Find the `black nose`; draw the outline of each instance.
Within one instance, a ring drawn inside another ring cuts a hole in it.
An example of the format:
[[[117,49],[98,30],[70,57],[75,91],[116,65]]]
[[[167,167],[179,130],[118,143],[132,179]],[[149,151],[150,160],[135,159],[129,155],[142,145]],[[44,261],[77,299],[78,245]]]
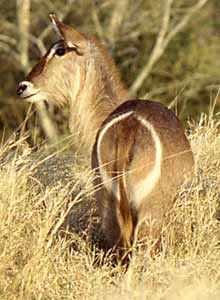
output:
[[[17,95],[19,95],[19,96],[26,90],[27,86],[26,84],[22,83],[20,83],[17,88]]]

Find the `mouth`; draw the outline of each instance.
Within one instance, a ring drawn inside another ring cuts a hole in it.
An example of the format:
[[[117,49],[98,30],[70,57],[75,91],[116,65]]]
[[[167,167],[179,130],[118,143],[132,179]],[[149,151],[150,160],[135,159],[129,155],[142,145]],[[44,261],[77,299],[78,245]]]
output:
[[[33,83],[29,81],[23,81],[19,83],[17,87],[17,94],[20,98],[21,99],[28,100],[33,97],[35,96],[36,97],[38,93],[39,95],[40,90],[39,89],[35,87]]]
[[[46,100],[46,99],[45,95],[38,91],[35,92],[30,94],[22,95],[20,95],[20,98],[25,101],[27,102],[34,103],[44,100]]]
[[[20,98],[25,100],[37,95],[39,93],[37,92],[27,95],[21,95],[19,96]]]
[[[23,100],[31,103],[35,103],[43,100],[44,101],[48,101],[49,95],[48,93],[44,91],[40,88],[35,86],[34,83],[33,83],[29,81],[23,81],[19,83],[17,87],[17,94],[21,100]]]

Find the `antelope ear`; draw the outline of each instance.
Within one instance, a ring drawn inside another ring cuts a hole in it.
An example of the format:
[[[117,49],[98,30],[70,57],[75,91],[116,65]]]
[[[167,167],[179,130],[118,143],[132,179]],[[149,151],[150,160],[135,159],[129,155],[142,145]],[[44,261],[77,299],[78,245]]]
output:
[[[57,35],[59,39],[63,39],[69,47],[75,47],[81,53],[83,53],[84,48],[85,49],[87,42],[86,38],[81,34],[72,28],[73,27],[68,26],[60,21],[59,20],[56,16],[55,14],[50,14],[50,18],[53,26],[53,28]]]

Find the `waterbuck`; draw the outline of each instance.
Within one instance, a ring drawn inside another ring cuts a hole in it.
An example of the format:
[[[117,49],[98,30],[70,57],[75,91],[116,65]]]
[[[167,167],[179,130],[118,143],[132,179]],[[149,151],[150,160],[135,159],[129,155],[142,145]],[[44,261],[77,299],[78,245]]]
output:
[[[51,20],[58,37],[58,41],[54,43],[23,81],[18,85],[17,93],[21,98],[31,102],[43,100],[59,105],[68,104],[70,109],[69,120],[70,129],[73,134],[78,136],[82,152],[90,159],[94,171],[96,196],[103,231],[106,241],[105,245],[107,249],[118,247],[122,249],[128,249],[133,243],[141,223],[146,223],[146,236],[159,237],[166,213],[172,206],[178,189],[192,172],[193,166],[193,155],[189,143],[175,114],[162,104],[147,100],[129,100],[128,92],[121,83],[119,74],[113,61],[103,46],[95,39],[80,33],[58,20],[55,15],[51,15]]]

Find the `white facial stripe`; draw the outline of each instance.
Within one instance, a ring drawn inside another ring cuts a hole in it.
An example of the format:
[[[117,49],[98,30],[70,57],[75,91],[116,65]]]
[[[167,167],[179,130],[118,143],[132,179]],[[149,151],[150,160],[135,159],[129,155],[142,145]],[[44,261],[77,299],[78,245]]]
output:
[[[56,48],[52,47],[49,52],[46,58],[47,63],[54,55],[56,50]]]
[[[156,154],[155,157],[155,161],[153,169],[151,171],[145,179],[141,180],[141,182],[137,183],[135,187],[133,187],[134,194],[133,197],[135,203],[132,203],[137,207],[135,208],[139,208],[142,202],[142,200],[148,196],[154,188],[159,180],[161,175],[161,171],[162,149],[162,145],[160,141],[160,139],[153,126],[145,119],[139,116],[136,116],[137,120],[146,128],[148,129],[151,134],[152,138],[154,142]]]
[[[57,49],[62,47],[64,45],[62,45],[58,42],[54,44],[51,48],[47,56],[46,60],[49,61],[54,55]]]
[[[118,185],[118,181],[114,180],[113,182],[113,178],[108,175],[103,164],[101,154],[101,144],[104,136],[109,129],[115,124],[124,119],[128,117],[134,113],[135,112],[131,111],[124,114],[118,116],[114,118],[101,129],[98,139],[97,144],[97,155],[99,166],[100,175],[101,175],[103,183],[106,187],[109,192],[113,192],[113,193],[118,200],[119,200],[119,194]]]

